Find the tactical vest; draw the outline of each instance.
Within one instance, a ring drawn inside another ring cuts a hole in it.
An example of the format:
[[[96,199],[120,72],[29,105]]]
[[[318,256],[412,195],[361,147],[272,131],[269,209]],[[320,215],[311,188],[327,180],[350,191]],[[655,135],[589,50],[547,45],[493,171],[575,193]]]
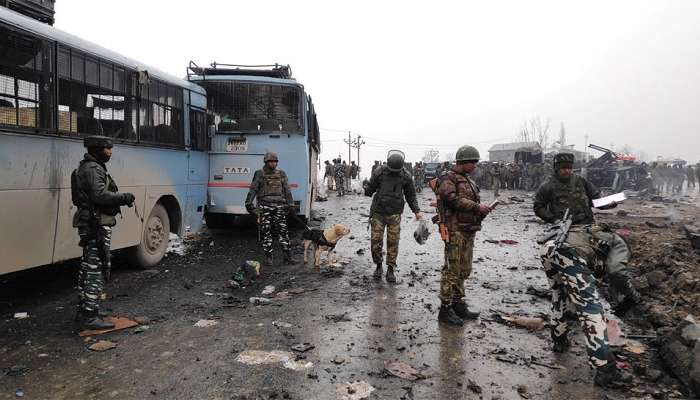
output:
[[[562,218],[567,208],[572,216],[572,224],[592,224],[594,221],[593,213],[590,206],[590,200],[586,191],[583,180],[579,177],[575,175],[566,183],[561,181],[555,177],[552,180],[552,198],[549,207],[550,212],[558,219]]]
[[[91,202],[88,193],[89,189],[85,187],[86,183],[80,178],[82,169],[89,168],[105,168],[95,161],[82,160],[78,168],[71,173],[71,187],[72,203],[78,208],[73,218],[73,227],[77,227],[95,224],[106,226],[116,226],[116,216],[120,211],[120,206],[97,206]],[[114,193],[118,192],[118,187],[112,177],[105,170],[106,190]]]
[[[272,171],[268,172],[264,169],[260,169],[261,177],[261,186],[257,194],[258,200],[260,202],[268,204],[284,204],[286,202],[283,174],[280,170],[276,169]]]
[[[402,214],[405,203],[403,189],[404,180],[403,171],[396,173],[391,172],[388,168],[384,168],[381,172],[381,182],[377,191],[374,196],[372,207],[372,211],[378,212],[384,214]]]
[[[455,210],[444,204],[445,210],[445,219],[447,227],[450,231],[477,231],[481,229],[481,213],[478,211]],[[470,178],[456,173],[452,171],[448,171],[441,176],[441,180],[448,179],[455,185],[457,198],[465,198],[480,204],[479,188]]]

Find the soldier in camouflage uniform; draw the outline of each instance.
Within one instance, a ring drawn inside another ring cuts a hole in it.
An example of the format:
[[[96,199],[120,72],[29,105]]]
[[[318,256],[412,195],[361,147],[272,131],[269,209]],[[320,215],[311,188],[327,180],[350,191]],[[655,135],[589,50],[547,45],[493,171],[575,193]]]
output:
[[[589,362],[596,369],[595,384],[602,386],[616,386],[630,381],[631,377],[617,368],[607,340],[606,321],[596,285],[596,279],[606,274],[616,295],[624,299],[618,305],[618,313],[623,313],[633,306],[641,303],[641,297],[630,283],[630,270],[626,267],[630,256],[630,249],[620,236],[603,226],[595,224],[592,211],[592,200],[600,197],[600,191],[582,177],[573,174],[574,155],[567,153],[559,153],[554,158],[554,173],[537,191],[534,202],[534,210],[537,216],[549,223],[561,220],[567,208],[572,218],[572,225],[565,242],[558,249],[552,240],[546,242],[541,258],[552,289],[552,336],[555,352],[563,352],[569,348],[569,317],[574,314],[583,326]],[[617,206],[613,204],[608,209]]]
[[[99,312],[99,300],[103,293],[105,282],[109,277],[111,268],[110,253],[112,227],[116,225],[116,214],[120,212],[120,206],[133,206],[135,198],[132,193],[118,193],[118,188],[114,180],[107,172],[106,164],[112,155],[113,144],[108,137],[92,136],[84,138],[84,145],[88,150],[79,166],[71,176],[72,203],[78,208],[73,219],[73,226],[77,228],[80,239],[79,244],[83,249],[78,281],[79,295],[78,314],[76,319],[85,329],[105,329],[114,328],[113,324],[102,319]]]
[[[480,313],[470,311],[465,301],[464,282],[471,274],[475,233],[481,229],[481,220],[492,210],[486,205],[480,203],[479,189],[476,183],[467,175],[474,171],[480,158],[478,150],[471,146],[461,146],[456,153],[456,163],[450,170],[444,171],[438,179],[438,184],[434,189],[437,196],[437,200],[441,235],[445,243],[445,254],[440,285],[441,306],[438,317],[440,322],[459,326],[463,325],[463,319],[476,319]]]
[[[271,266],[273,262],[273,234],[277,234],[284,256],[284,263],[289,264],[294,263],[291,254],[286,216],[295,211],[294,204],[286,173],[278,168],[278,157],[276,153],[269,152],[264,155],[264,167],[255,172],[245,203],[246,208],[250,214],[254,215],[258,221],[262,238],[262,245],[265,256],[265,265]],[[258,207],[256,208],[253,203],[256,198]]]
[[[373,261],[377,266],[373,276],[377,279],[381,279],[383,272],[383,258],[382,254],[385,228],[387,233],[386,237],[387,247],[387,266],[386,281],[392,283],[396,282],[395,272],[400,236],[400,228],[401,216],[406,201],[418,220],[422,218],[416,197],[416,193],[412,178],[404,166],[404,157],[401,151],[391,150],[388,156],[387,164],[376,169],[365,189],[365,196],[373,196],[370,212],[371,240],[371,249]]]
[[[344,196],[346,191],[345,178],[345,168],[341,161],[340,157],[334,161],[334,166],[335,180],[337,196]]]

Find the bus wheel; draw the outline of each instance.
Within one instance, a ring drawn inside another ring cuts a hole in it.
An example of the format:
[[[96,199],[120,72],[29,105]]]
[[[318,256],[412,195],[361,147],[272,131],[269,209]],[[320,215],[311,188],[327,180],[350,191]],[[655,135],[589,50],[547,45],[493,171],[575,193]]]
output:
[[[149,268],[154,266],[160,262],[167,250],[170,233],[170,223],[167,211],[161,204],[156,204],[145,223],[142,239],[140,244],[132,248],[131,256],[134,263],[141,268]]]

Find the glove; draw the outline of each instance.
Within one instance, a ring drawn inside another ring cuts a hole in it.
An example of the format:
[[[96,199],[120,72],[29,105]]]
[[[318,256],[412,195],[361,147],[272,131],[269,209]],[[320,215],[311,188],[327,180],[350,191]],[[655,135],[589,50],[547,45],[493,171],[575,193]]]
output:
[[[257,212],[254,206],[252,205],[246,205],[246,208],[247,212],[257,218]]]
[[[128,207],[132,207],[134,203],[135,199],[135,196],[131,193],[123,193],[122,196],[122,201],[123,205],[127,205]]]

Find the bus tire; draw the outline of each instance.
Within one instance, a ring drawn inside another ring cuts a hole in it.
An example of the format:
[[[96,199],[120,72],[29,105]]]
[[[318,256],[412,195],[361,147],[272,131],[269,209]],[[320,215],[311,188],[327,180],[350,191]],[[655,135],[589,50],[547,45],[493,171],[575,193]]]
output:
[[[131,259],[135,265],[141,268],[149,268],[158,264],[166,253],[170,234],[170,222],[167,211],[162,205],[158,203],[154,207],[145,223],[141,243],[131,249]]]

